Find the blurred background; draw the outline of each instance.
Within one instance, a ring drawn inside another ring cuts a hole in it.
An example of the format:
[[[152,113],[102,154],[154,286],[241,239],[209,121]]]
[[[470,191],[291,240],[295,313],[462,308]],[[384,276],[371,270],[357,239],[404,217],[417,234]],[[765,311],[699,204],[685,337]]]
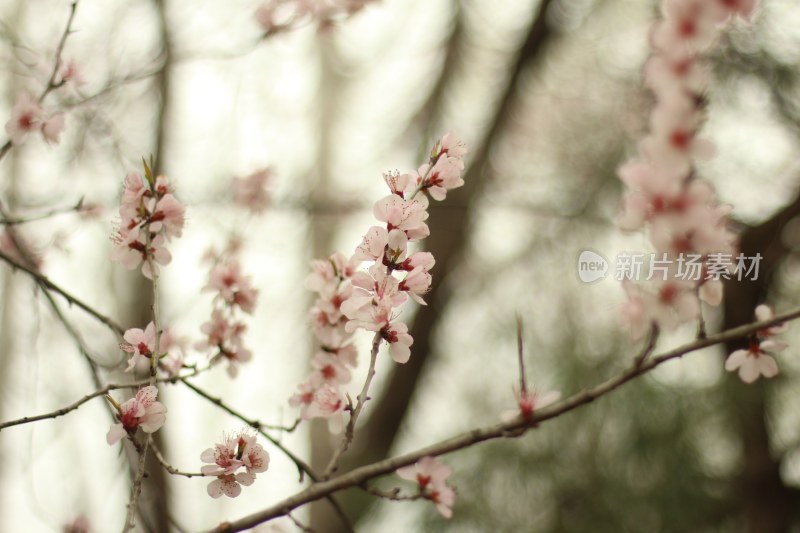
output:
[[[75,62],[83,80],[48,95],[44,109],[66,112],[66,128],[58,147],[33,137],[0,161],[1,199],[8,212],[22,216],[85,202],[98,207],[90,216],[71,212],[15,227],[40,257],[43,274],[127,327],[144,327],[150,319],[150,283],[110,261],[111,235],[125,173],[141,170],[141,157],[153,154],[158,172],[168,174],[188,212],[186,231],[171,246],[173,262],[163,270],[161,301],[165,326],[186,340],[188,360],[204,361],[191,347],[213,308],[202,254],[238,235],[243,241],[242,264],[261,292],[246,339],[255,356],[233,381],[220,366],[193,381],[254,420],[290,424],[296,415],[286,401],[307,373],[314,342],[306,324],[312,294],[302,286],[311,259],[339,250],[350,255],[372,221],[371,204],[384,193],[382,171],[416,169],[437,137],[450,130],[469,144],[465,186],[430,208],[431,237],[424,242],[437,259],[428,307],[404,309],[414,340],[410,363],[400,366],[381,356],[371,400],[344,469],[414,449],[495,420],[514,404],[512,388],[517,382],[515,313],[523,317],[529,383],[568,395],[623,371],[639,348],[617,324],[623,289],[613,278],[589,285],[577,279],[576,258],[586,248],[612,258],[621,251],[648,251],[643,235],[621,233],[614,225],[622,189],[614,171],[634,153],[653,100],[639,80],[656,2],[636,0],[381,0],[323,29],[312,22],[262,41],[253,0],[81,0],[63,58]],[[545,424],[521,438],[494,442],[446,456],[458,494],[452,521],[442,520],[428,502],[379,502],[354,489],[337,496],[358,531],[549,532],[800,532],[800,336],[794,326],[776,379],[747,386],[723,370],[723,358],[738,345],[705,350],[664,366],[604,399]],[[711,331],[750,322],[755,305],[768,300],[780,311],[800,306],[800,196],[800,68],[800,8],[794,0],[764,0],[753,25],[734,24],[717,53],[705,132],[718,145],[718,156],[699,170],[735,208],[732,222],[742,236],[742,252],[764,256],[758,281],[729,283],[723,308],[705,310]],[[121,530],[129,490],[128,459],[104,440],[111,419],[102,398],[65,416],[0,432],[0,531],[56,532],[82,515],[100,532]],[[128,381],[117,336],[56,295],[51,302],[29,275],[0,266],[0,421],[54,410],[96,389],[84,353],[100,367],[103,384]],[[205,480],[168,476],[153,464],[144,489],[142,531],[195,531],[244,516],[303,488],[293,463],[262,439],[272,459],[270,469],[236,499],[209,499]],[[3,0],[0,4],[1,122],[22,90],[38,95],[46,84],[72,3],[65,0]],[[157,437],[170,463],[185,471],[199,471],[201,452],[241,423],[179,384],[160,387],[169,418]],[[250,217],[231,202],[231,179],[271,167],[270,208]],[[325,423],[274,436],[314,466],[325,465],[332,440]],[[316,532],[344,531],[328,503],[322,501],[294,514]],[[354,397],[366,370],[369,336],[360,339],[362,365],[349,389]],[[693,326],[659,340],[660,350],[693,338]],[[385,489],[403,484],[390,475],[379,482]]]

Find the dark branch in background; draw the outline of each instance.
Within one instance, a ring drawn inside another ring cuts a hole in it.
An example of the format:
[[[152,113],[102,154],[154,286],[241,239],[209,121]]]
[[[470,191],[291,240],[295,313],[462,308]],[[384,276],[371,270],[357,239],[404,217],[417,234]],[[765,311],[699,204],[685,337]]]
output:
[[[408,363],[394,366],[380,397],[370,408],[368,421],[355,440],[349,461],[341,467],[343,471],[355,466],[352,461],[358,460],[362,465],[386,457],[399,431],[400,426],[416,391],[419,380],[433,351],[433,338],[438,322],[450,300],[452,293],[445,289],[446,274],[455,271],[468,242],[471,211],[467,208],[460,211],[432,206],[428,222],[431,232],[426,240],[427,248],[436,259],[428,305],[420,308],[409,330],[414,340],[412,355]],[[490,155],[508,125],[519,101],[518,88],[520,79],[542,59],[547,44],[553,33],[546,20],[546,13],[553,0],[543,0],[535,13],[525,40],[518,52],[507,83],[497,105],[497,109],[483,140],[468,157],[472,162],[464,177],[465,186],[449,193],[444,205],[455,204],[467,206],[477,197],[490,178]],[[432,109],[439,108],[441,102],[429,105]],[[366,510],[361,508],[352,510],[360,514]]]
[[[14,268],[22,271],[33,277],[37,283],[45,289],[56,293],[65,298],[69,304],[74,305],[78,307],[108,327],[115,333],[120,336],[124,333],[124,329],[116,322],[112,319],[102,314],[84,302],[51,281],[47,277],[35,270],[32,266],[28,266],[7,254],[6,252],[0,251],[0,260],[4,261]]]
[[[407,454],[369,464],[327,481],[320,482],[263,510],[236,521],[223,523],[211,532],[228,533],[248,529],[274,518],[286,515],[296,508],[339,491],[353,487],[360,487],[370,480],[393,472],[400,468],[414,463],[425,456],[439,456],[494,439],[516,437],[548,420],[556,418],[608,394],[668,361],[679,358],[691,352],[743,338],[766,327],[790,321],[800,317],[799,309],[767,321],[754,323],[736,328],[698,340],[651,358],[643,363],[634,362],[629,369],[591,388],[583,390],[552,406],[548,407],[528,418],[520,417],[510,421],[475,429]]]
[[[767,390],[762,386],[748,386],[735,382],[725,389],[732,406],[731,414],[743,447],[744,468],[740,478],[735,496],[749,531],[755,533],[779,533],[791,530],[793,509],[797,507],[798,502],[793,490],[784,484],[780,471],[781,456],[773,456],[767,424]],[[782,231],[790,220],[800,214],[800,198],[796,198],[793,202],[765,222],[749,228],[741,235],[740,250],[746,256],[751,257],[760,252],[762,258],[758,280],[729,281],[725,286],[724,311],[725,315],[724,328],[732,328],[749,322],[757,305],[765,301],[777,268],[788,252],[781,238]],[[746,346],[741,339],[732,339],[725,343],[728,353]]]
[[[743,449],[743,466],[733,498],[748,531],[755,533],[777,533],[789,531],[796,516],[792,516],[800,504],[795,490],[785,485],[780,474],[781,457],[774,454],[768,428],[767,390],[763,386],[745,387],[740,384],[733,384],[724,391],[731,406],[731,416]],[[783,259],[791,252],[783,243],[782,234],[789,222],[800,214],[800,197],[797,197],[767,220],[755,226],[745,226],[741,234],[740,250],[746,257],[760,253],[762,257],[758,279],[726,283],[724,303],[724,328],[734,327],[751,321],[755,307],[767,300],[778,268]],[[795,64],[786,64],[764,51],[740,50],[732,40],[717,60],[717,69],[721,79],[735,83],[745,76],[753,76],[760,79],[770,94],[777,117],[796,139],[800,139],[800,108],[798,104],[797,91],[800,80]],[[744,347],[743,341],[732,341],[727,343],[728,352]]]

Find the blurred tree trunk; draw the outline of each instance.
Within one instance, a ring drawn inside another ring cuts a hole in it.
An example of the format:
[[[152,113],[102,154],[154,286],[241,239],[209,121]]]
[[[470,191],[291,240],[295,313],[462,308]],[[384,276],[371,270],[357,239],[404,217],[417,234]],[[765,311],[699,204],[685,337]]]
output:
[[[450,300],[452,289],[447,287],[447,274],[456,271],[468,243],[471,217],[470,207],[491,178],[490,155],[501,140],[520,101],[518,93],[520,79],[540,62],[553,33],[547,22],[546,13],[553,0],[543,0],[532,16],[529,30],[512,65],[508,80],[498,100],[496,111],[480,144],[472,148],[468,161],[470,165],[464,177],[465,186],[450,193],[443,204],[432,203],[428,223],[432,233],[425,241],[426,246],[436,259],[431,291],[426,298],[428,305],[420,308],[409,328],[414,340],[410,361],[403,365],[395,365],[381,394],[367,409],[368,421],[358,432],[352,448],[344,458],[342,472],[381,459],[389,454],[427,364],[433,357],[433,341],[436,330]],[[355,522],[364,517],[373,499],[351,490],[344,502],[346,510]],[[445,95],[446,80],[440,80],[433,94],[438,101],[426,105],[433,118]],[[447,46],[455,55],[459,47],[457,43]],[[459,40],[463,34],[459,31],[453,33]]]
[[[161,43],[163,62],[154,84],[158,109],[153,145],[155,151],[153,171],[156,175],[164,173],[164,166],[169,125],[171,58],[171,46],[167,13],[167,0],[154,0],[154,4]],[[143,482],[139,505],[139,526],[154,532],[166,532],[170,530],[169,491],[168,476],[151,451],[146,458],[146,476]],[[122,289],[120,297],[121,323],[125,328],[135,327],[143,328],[153,320],[153,293],[151,281],[143,277],[139,271],[135,270],[124,278],[129,282]],[[156,446],[165,454],[168,454],[164,431],[159,431],[152,434]],[[132,454],[131,465],[135,469],[137,463],[136,454]],[[142,154],[144,158],[149,158],[149,154]]]
[[[785,486],[780,475],[780,457],[772,456],[768,427],[767,389],[773,384],[762,380],[750,386],[732,378],[727,390],[732,416],[743,448],[743,465],[737,484],[735,495],[749,532],[754,533],[782,533],[790,531],[792,524],[792,513],[800,501],[795,491]],[[724,307],[725,319],[723,328],[728,329],[752,322],[755,307],[766,300],[772,279],[780,262],[788,251],[781,240],[781,233],[789,221],[800,214],[800,197],[772,217],[759,225],[747,229],[741,236],[740,251],[747,257],[754,257],[758,252],[762,257],[758,280],[730,281],[726,283]],[[733,341],[726,344],[727,353],[746,346],[746,341]]]
[[[340,214],[335,211],[315,210],[313,207],[326,205],[334,195],[332,190],[334,153],[337,142],[335,131],[342,87],[345,81],[336,66],[338,54],[329,36],[319,35],[319,57],[320,79],[318,90],[319,115],[318,126],[318,155],[315,167],[311,174],[309,204],[312,208],[311,222],[310,226],[313,258],[327,258],[333,251],[334,239],[337,231]],[[332,439],[338,437],[330,434],[327,419],[315,419],[310,422],[311,466],[316,473],[323,472],[332,455]],[[343,525],[328,500],[318,500],[310,505],[310,526],[313,531],[320,533],[335,531]],[[316,347],[312,338],[312,351],[309,355],[309,362]]]

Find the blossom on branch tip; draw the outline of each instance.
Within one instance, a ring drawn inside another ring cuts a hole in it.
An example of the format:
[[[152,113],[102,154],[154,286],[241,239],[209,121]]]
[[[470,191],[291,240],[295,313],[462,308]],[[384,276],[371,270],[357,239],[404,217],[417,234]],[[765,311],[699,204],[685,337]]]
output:
[[[11,115],[5,126],[5,130],[11,138],[12,143],[17,146],[23,144],[27,136],[31,132],[39,130],[47,142],[57,145],[61,133],[64,127],[64,117],[61,113],[48,117],[37,100],[27,93],[20,93],[11,111]]]
[[[256,474],[264,472],[268,469],[270,459],[268,454],[261,445],[257,443],[255,434],[248,429],[243,429],[237,433],[225,434],[221,443],[217,443],[214,447],[205,450],[200,457],[204,463],[211,463],[201,467],[201,474],[209,476],[218,476],[207,487],[208,494],[214,498],[218,498],[224,494],[230,497],[237,497],[241,492],[241,485],[248,486],[252,485],[256,478]],[[245,472],[236,472],[243,467]]]
[[[452,507],[455,502],[455,491],[446,483],[446,479],[452,474],[452,468],[439,462],[435,457],[425,456],[414,464],[397,469],[396,474],[403,479],[417,483],[421,495],[434,503],[438,512],[445,518],[452,518]]]
[[[517,409],[504,411],[501,415],[501,419],[507,422],[513,420],[518,416],[522,416],[526,420],[532,418],[536,410],[543,408],[556,402],[562,397],[560,391],[542,391],[535,389],[522,391],[515,390],[514,395],[517,402]]]
[[[134,369],[137,363],[141,361],[149,361],[153,356],[153,352],[155,349],[156,339],[155,324],[151,321],[144,331],[137,328],[128,329],[123,336],[125,343],[120,344],[121,349],[126,352],[132,354],[128,362],[128,366],[125,371],[128,372]]]
[[[154,179],[149,167],[145,162],[145,178],[136,173],[130,173],[125,177],[123,191],[119,209],[120,223],[112,240],[115,244],[112,254],[112,260],[119,262],[126,268],[134,269],[142,264],[142,274],[150,279],[158,274],[158,265],[168,265],[172,258],[166,247],[167,239],[181,236],[185,220],[185,208],[174,196],[166,177],[160,176]]]
[[[782,323],[761,329],[749,337],[747,348],[734,351],[725,362],[725,370],[730,371],[738,371],[739,377],[746,383],[752,383],[762,376],[769,378],[776,376],[779,371],[777,363],[773,355],[785,349],[788,345],[782,342],[770,339],[774,335],[784,332],[788,326]],[[774,314],[769,306],[762,304],[755,309],[755,317],[758,322],[774,319]]]
[[[166,419],[165,414],[167,410],[165,406],[156,400],[158,389],[152,385],[141,388],[134,397],[119,405],[112,401],[117,411],[116,417],[119,422],[111,427],[107,435],[107,441],[109,445],[113,445],[127,435],[132,436],[139,426],[146,433],[153,433],[162,427]]]

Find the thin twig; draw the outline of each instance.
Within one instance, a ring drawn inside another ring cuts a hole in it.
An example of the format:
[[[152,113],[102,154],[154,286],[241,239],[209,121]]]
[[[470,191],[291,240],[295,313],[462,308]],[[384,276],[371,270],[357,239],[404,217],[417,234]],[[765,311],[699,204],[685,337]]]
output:
[[[84,404],[94,398],[105,395],[112,390],[133,388],[137,388],[148,384],[148,381],[141,381],[128,384],[111,384],[101,388],[85,396],[71,404],[51,412],[33,416],[29,416],[6,422],[0,423],[0,431],[6,428],[52,418],[56,418],[67,414],[77,409]]]
[[[394,488],[389,491],[384,491],[366,484],[362,484],[361,488],[371,495],[384,499],[395,501],[415,501],[424,498],[424,494],[420,493],[412,495],[405,495],[400,493],[401,488]]]
[[[688,353],[746,336],[764,328],[793,320],[800,317],[800,310],[795,310],[770,320],[746,325],[700,339],[652,358],[592,388],[581,391],[558,403],[541,410],[528,418],[518,417],[509,421],[474,429],[451,438],[400,456],[387,459],[357,468],[345,474],[315,484],[267,508],[238,520],[224,523],[210,532],[229,533],[246,530],[276,517],[282,516],[303,505],[345,489],[360,486],[370,480],[393,472],[400,468],[414,463],[426,456],[438,456],[469,447],[482,442],[502,438],[519,430],[530,430],[543,422],[557,417],[590,403],[668,361],[679,358]]]
[[[0,225],[4,225],[8,226],[19,225],[47,219],[62,214],[77,212],[83,207],[83,198],[81,198],[75,205],[58,208],[54,208],[45,212],[27,216],[12,216],[0,218]]]
[[[108,327],[115,333],[120,336],[126,331],[114,320],[99,312],[92,307],[68,292],[31,267],[20,262],[5,252],[0,249],[0,260],[4,261],[15,269],[23,271],[32,277],[44,288],[60,295],[67,300],[69,304],[74,305],[78,307]]]
[[[357,420],[365,405],[369,399],[368,394],[372,379],[374,378],[378,352],[382,339],[381,332],[376,332],[372,342],[372,347],[370,357],[370,362],[366,378],[361,391],[357,397],[356,407],[352,409],[350,419],[346,427],[345,432],[338,447],[334,452],[325,470],[322,478],[327,479],[336,471],[340,457],[345,453],[354,439]]]
[[[48,94],[54,89],[58,88],[63,85],[64,81],[56,82],[56,78],[61,64],[62,53],[68,37],[72,30],[71,29],[75,16],[78,4],[78,0],[74,0],[70,7],[70,12],[66,26],[56,49],[54,65],[50,77],[44,90],[37,101],[41,104]]]
[[[634,358],[634,368],[639,368],[653,351],[655,347],[660,331],[658,325],[653,323],[649,332],[647,342],[638,355]]]
[[[173,466],[166,460],[161,452],[156,445],[151,434],[148,438],[150,444],[150,448],[153,451],[154,455],[165,470],[170,474],[182,476],[189,478],[196,477],[208,477],[208,474],[183,472]]]
[[[526,375],[524,362],[523,341],[523,333],[522,335],[523,326],[522,317],[518,314],[516,315],[517,335],[518,358],[520,377],[520,392],[523,397],[527,397],[527,392]]]
[[[306,526],[296,518],[290,513],[287,513],[287,517],[293,522],[298,529],[305,533],[314,533],[314,530],[310,527]]]

